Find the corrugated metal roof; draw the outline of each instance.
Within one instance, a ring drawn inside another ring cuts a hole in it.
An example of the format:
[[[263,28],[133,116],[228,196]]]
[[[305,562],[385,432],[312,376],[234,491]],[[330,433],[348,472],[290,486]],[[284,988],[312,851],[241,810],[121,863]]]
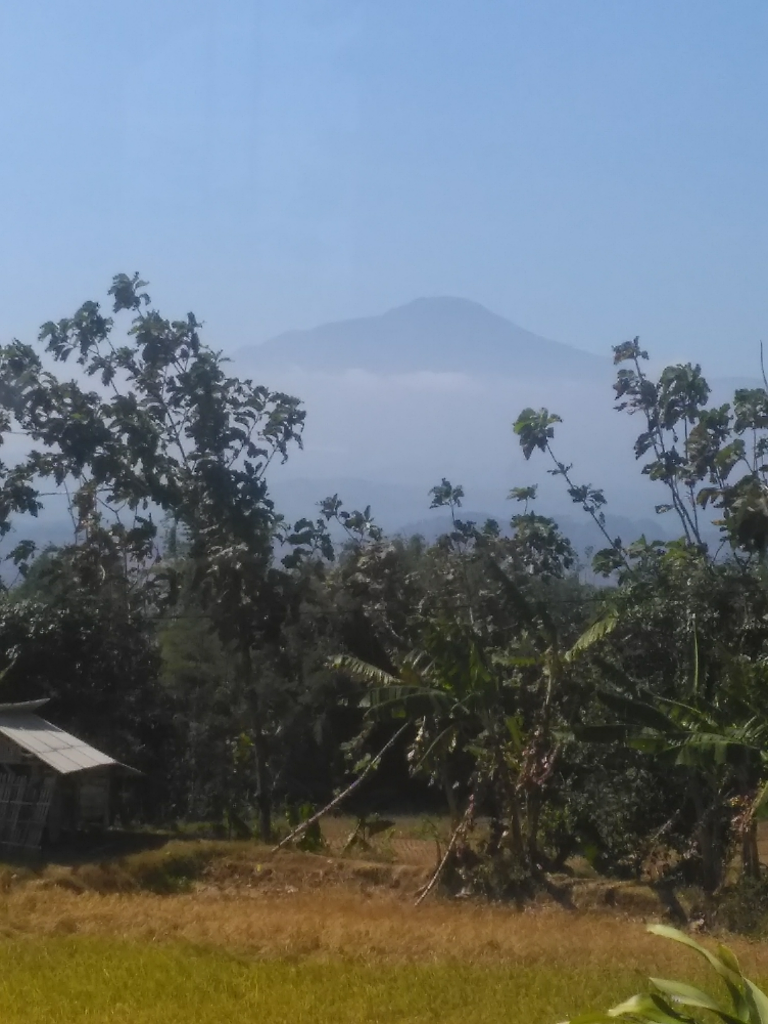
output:
[[[29,711],[22,705],[16,705],[20,710],[13,710],[13,705],[0,706],[0,734],[62,774],[114,765],[140,775],[136,770],[124,765],[81,740]]]
[[[16,712],[25,711],[35,711],[49,702],[50,698],[43,698],[24,702],[6,703],[0,704],[0,713],[8,711]]]

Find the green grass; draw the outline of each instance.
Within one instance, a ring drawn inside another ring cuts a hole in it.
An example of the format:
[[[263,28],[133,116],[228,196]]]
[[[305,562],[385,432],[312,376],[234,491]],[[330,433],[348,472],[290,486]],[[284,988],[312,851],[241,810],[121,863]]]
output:
[[[113,1024],[236,1024],[247,1021],[257,1024],[360,1024],[364,1022],[425,1022],[486,1024],[503,1021],[512,1024],[552,1024],[579,1010],[606,1005],[637,989],[637,979],[627,972],[585,968],[577,972],[531,966],[385,965],[311,961],[291,963],[284,960],[245,961],[223,953],[176,945],[153,945],[71,936],[51,938],[7,939],[0,941],[0,1020],[5,1024],[68,1024],[72,1022],[109,1022]]]

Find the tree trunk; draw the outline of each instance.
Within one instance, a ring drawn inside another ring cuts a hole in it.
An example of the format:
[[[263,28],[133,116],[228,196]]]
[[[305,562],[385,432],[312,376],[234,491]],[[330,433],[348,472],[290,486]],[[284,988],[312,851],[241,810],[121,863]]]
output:
[[[256,763],[256,799],[258,814],[259,833],[262,842],[270,842],[272,838],[271,817],[272,808],[271,791],[271,774],[269,768],[267,743],[259,723],[254,730],[254,743]]]
[[[746,831],[742,839],[742,872],[744,877],[755,880],[759,880],[760,876],[760,864],[757,840],[757,823],[753,818],[749,823]]]
[[[702,861],[702,875],[701,884],[705,891],[713,892],[717,889],[720,882],[720,866],[711,819],[702,822],[699,831],[699,844]]]
[[[244,637],[242,643],[242,676],[244,695],[249,710],[254,748],[255,760],[256,799],[259,835],[262,842],[269,842],[273,839],[271,826],[272,810],[271,775],[269,767],[269,755],[268,744],[263,728],[260,702],[255,685],[251,655],[250,638]]]
[[[695,783],[693,789],[693,798],[698,820],[696,831],[698,847],[701,858],[702,869],[700,882],[704,891],[713,892],[718,888],[722,878],[722,853],[717,834],[719,824],[717,797],[713,797],[713,803],[706,807],[701,784]]]
[[[512,837],[512,851],[515,858],[522,865],[526,865],[526,845],[524,839],[522,826],[521,811],[518,795],[513,787],[510,797],[510,822]]]
[[[532,871],[537,868],[539,859],[538,842],[538,836],[540,824],[541,806],[540,794],[536,793],[529,793],[527,799],[527,840],[529,867]]]
[[[496,812],[491,814],[489,821],[489,835],[487,849],[487,854],[491,859],[498,855],[500,849],[504,829],[502,821]]]
[[[441,779],[450,815],[452,830],[458,826],[461,817],[456,800],[455,794],[446,771],[442,770],[441,775]]]

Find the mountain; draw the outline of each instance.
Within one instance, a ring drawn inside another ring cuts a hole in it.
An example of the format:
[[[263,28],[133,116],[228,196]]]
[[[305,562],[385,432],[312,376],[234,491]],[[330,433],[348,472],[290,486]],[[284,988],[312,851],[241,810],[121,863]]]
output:
[[[573,467],[574,482],[604,489],[611,531],[629,542],[641,534],[661,538],[676,532],[676,523],[655,517],[654,506],[668,500],[663,485],[644,476],[634,457],[633,444],[641,425],[634,418],[615,412],[612,360],[537,336],[474,302],[447,297],[419,299],[380,315],[322,325],[311,330],[292,331],[234,354],[234,368],[274,388],[301,397],[307,410],[304,450],[293,452],[286,466],[275,466],[269,483],[278,506],[290,520],[316,513],[316,501],[337,491],[349,509],[370,504],[377,521],[389,532],[414,529],[433,537],[435,515],[427,513],[429,488],[445,477],[464,487],[469,508],[480,509],[504,523],[513,511],[504,499],[511,487],[538,485],[537,511],[558,519],[579,550],[604,543],[592,524],[579,516],[560,477],[551,476],[551,461],[539,452],[526,462],[511,427],[521,409],[545,407],[560,416],[553,443],[558,459]],[[713,397],[724,402],[734,382],[713,382]]]
[[[290,366],[327,371],[358,369],[376,373],[440,372],[537,377],[583,378],[606,373],[610,366],[608,359],[533,334],[475,302],[455,297],[419,298],[380,315],[331,323],[308,330],[288,331],[259,346],[240,351],[235,358],[257,367]]]
[[[613,412],[613,361],[537,335],[465,298],[422,298],[379,315],[321,325],[310,330],[290,331],[264,343],[233,353],[233,370],[302,399],[308,412],[303,451],[293,453],[287,465],[274,472],[277,506],[298,509],[297,492],[315,491],[315,500],[336,490],[353,507],[370,503],[383,525],[391,531],[422,518],[428,489],[444,476],[465,486],[468,502],[497,516],[505,513],[503,498],[511,486],[540,484],[541,511],[572,512],[572,503],[544,459],[524,460],[510,427],[518,413],[528,406],[549,408],[563,417],[564,426],[556,431],[558,456],[577,465],[580,481],[606,487],[613,513],[643,518],[664,497],[649,493],[648,482],[637,473],[632,453],[635,424]],[[342,480],[368,483],[336,486]],[[303,487],[301,481],[314,480],[314,488]]]

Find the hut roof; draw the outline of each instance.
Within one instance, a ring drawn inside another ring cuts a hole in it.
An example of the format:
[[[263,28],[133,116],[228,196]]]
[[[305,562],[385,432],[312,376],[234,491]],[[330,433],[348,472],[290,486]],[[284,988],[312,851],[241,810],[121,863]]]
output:
[[[13,704],[0,704],[0,734],[50,767],[59,774],[67,774],[95,768],[114,766],[132,774],[140,774],[137,770],[124,765],[69,733],[68,733],[34,713],[48,701],[44,699]]]

